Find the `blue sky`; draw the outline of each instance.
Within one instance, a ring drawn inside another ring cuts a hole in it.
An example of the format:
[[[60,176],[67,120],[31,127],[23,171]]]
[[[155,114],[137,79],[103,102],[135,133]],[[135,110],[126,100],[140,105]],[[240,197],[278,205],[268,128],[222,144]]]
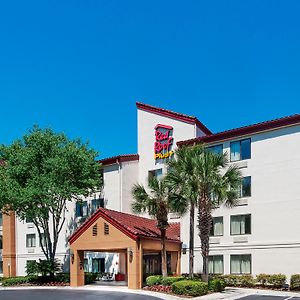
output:
[[[57,131],[63,131],[71,137],[80,137],[101,153],[101,157],[136,152],[136,111],[135,102],[139,101],[196,116],[214,132],[300,112],[300,1],[253,0],[243,1],[177,1],[69,0],[59,0],[17,1],[0,1],[0,143],[8,143],[21,136],[35,124],[52,127]]]

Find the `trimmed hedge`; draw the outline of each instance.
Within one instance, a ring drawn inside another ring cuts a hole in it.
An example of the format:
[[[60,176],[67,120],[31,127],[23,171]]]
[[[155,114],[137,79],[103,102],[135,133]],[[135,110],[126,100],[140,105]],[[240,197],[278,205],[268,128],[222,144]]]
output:
[[[295,274],[291,276],[290,281],[290,289],[293,290],[299,291],[300,289],[300,274]]]
[[[37,277],[35,276],[25,276],[23,277],[14,277],[4,278],[2,281],[2,286],[6,287],[11,286],[15,286],[25,284],[32,283],[37,281]]]
[[[93,283],[97,280],[98,274],[96,273],[85,272],[84,276],[85,278],[85,284],[89,284]]]
[[[282,274],[273,274],[269,276],[268,282],[269,284],[276,288],[280,288],[285,284],[286,280],[286,275]]]
[[[224,290],[226,286],[225,281],[221,279],[216,279],[218,278],[214,279],[213,279],[208,282],[208,289],[211,291],[216,292],[220,292],[224,291]]]
[[[256,280],[258,284],[259,283],[261,286],[265,286],[268,283],[270,276],[271,275],[267,274],[261,273],[263,274],[259,274],[256,276]]]
[[[161,284],[162,280],[162,276],[160,275],[150,275],[152,276],[148,276],[146,279],[146,283],[149,287],[150,286]]]
[[[172,292],[178,295],[196,296],[200,296],[205,295],[208,293],[208,284],[203,282],[190,280],[182,280],[172,284]]]
[[[177,277],[164,277],[162,278],[160,283],[165,286],[170,286],[174,283],[185,279],[183,276],[179,276]]]
[[[241,287],[254,287],[255,285],[255,281],[252,275],[222,275],[218,277],[224,281],[226,285],[226,286]]]

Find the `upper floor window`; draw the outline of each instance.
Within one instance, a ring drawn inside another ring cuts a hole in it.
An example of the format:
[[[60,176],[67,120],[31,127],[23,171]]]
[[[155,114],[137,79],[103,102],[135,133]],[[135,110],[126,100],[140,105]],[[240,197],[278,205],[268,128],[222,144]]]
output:
[[[36,247],[36,235],[34,234],[26,234],[26,247],[29,248]]]
[[[104,199],[102,198],[98,198],[100,199],[93,199],[91,203],[91,208],[93,214],[97,209],[101,207],[104,208]]]
[[[249,214],[245,215],[235,215],[230,217],[231,224],[230,225],[231,235],[240,235],[251,234],[251,215]]]
[[[246,254],[248,255],[231,255],[230,258],[230,262],[231,274],[251,274],[251,255],[250,255]]]
[[[223,255],[212,255],[214,256],[209,256],[209,273],[212,274],[223,274]]]
[[[240,188],[239,195],[241,197],[250,197],[251,195],[251,176],[246,176],[248,177],[243,177],[242,179],[242,183]]]
[[[77,202],[76,203],[76,217],[86,217],[88,214],[88,208],[87,201],[79,201]]]
[[[212,221],[212,227],[211,225],[210,235],[213,236],[222,236],[223,234],[223,217],[214,217]]]
[[[223,144],[221,144],[212,146],[205,148],[210,152],[211,152],[215,154],[223,154]]]
[[[160,169],[155,169],[157,170],[153,170],[149,171],[149,178],[153,177],[157,177],[155,178],[160,179],[162,177],[163,173],[162,171],[164,170]]]
[[[230,143],[230,159],[232,162],[235,161],[243,160],[252,158],[251,157],[251,138],[247,139],[236,141]]]

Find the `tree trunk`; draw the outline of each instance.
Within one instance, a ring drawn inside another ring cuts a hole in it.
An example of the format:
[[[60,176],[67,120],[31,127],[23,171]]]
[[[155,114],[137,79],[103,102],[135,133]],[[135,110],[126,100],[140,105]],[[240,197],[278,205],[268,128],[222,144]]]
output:
[[[166,245],[166,229],[161,229],[161,238],[162,248],[161,252],[162,264],[161,263],[162,269],[162,273],[163,277],[166,277],[167,275],[167,262]]]
[[[200,200],[199,206],[198,217],[199,236],[201,241],[201,252],[203,260],[203,271],[202,278],[203,276],[203,281],[208,282],[208,278],[209,272],[208,268],[209,246],[209,239],[212,220],[212,218],[210,208],[210,202],[209,198],[205,195],[203,195]]]
[[[190,212],[190,219],[189,242],[189,277],[191,280],[194,276],[194,221],[195,207],[194,203],[191,203]]]

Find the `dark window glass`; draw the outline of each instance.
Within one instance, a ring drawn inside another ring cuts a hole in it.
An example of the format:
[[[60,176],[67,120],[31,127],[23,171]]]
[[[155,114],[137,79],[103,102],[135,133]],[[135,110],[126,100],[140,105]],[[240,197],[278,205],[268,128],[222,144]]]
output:
[[[240,160],[249,159],[251,158],[251,139],[246,139],[242,140],[233,142],[230,143],[230,160],[232,161],[236,161]]]
[[[94,213],[97,209],[101,207],[103,208],[104,206],[104,199],[102,198],[98,199],[93,199],[92,202],[92,213]]]
[[[77,202],[76,203],[76,217],[86,217],[88,214],[88,208],[87,201],[82,201],[84,202],[79,201]]]
[[[247,176],[242,179],[242,185],[241,196],[244,197],[250,197],[251,195],[251,176]]]
[[[251,157],[251,141],[250,139],[246,139],[241,141],[241,158],[242,160],[246,159],[250,159]]]
[[[223,154],[223,144],[221,144],[217,145],[208,147],[207,148],[208,151],[213,153],[216,154]]]
[[[212,220],[212,224],[210,232],[211,237],[212,236],[222,236],[223,234],[223,217],[214,217]]]

